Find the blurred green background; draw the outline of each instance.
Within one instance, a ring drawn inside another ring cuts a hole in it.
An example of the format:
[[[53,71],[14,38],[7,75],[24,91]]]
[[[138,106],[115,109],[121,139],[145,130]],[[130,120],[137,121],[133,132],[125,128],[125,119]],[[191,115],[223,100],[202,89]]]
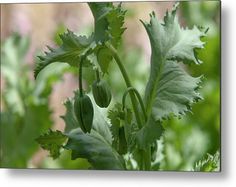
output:
[[[77,169],[86,169],[91,167],[85,159],[70,160],[69,152],[64,152],[58,160],[53,160],[48,157],[48,153],[39,148],[35,139],[49,128],[63,130],[64,126],[63,121],[60,117],[65,111],[62,102],[73,94],[73,90],[78,86],[77,71],[64,64],[53,64],[44,70],[36,81],[33,78],[33,68],[39,54],[49,45],[60,44],[58,34],[65,32],[67,28],[80,34],[90,34],[93,29],[93,17],[86,3],[67,3],[65,4],[14,4],[2,5],[1,21],[1,124],[0,128],[1,154],[0,166],[14,168],[54,168]],[[192,113],[189,113],[181,119],[173,119],[163,122],[166,130],[164,135],[158,143],[159,147],[158,155],[155,163],[160,170],[186,170],[191,171],[199,160],[207,157],[207,153],[213,155],[220,151],[220,20],[220,1],[193,1],[191,2],[181,2],[178,14],[181,25],[191,27],[195,25],[209,28],[207,37],[203,39],[206,43],[204,50],[198,51],[199,57],[204,63],[198,66],[183,66],[191,75],[196,76],[204,75],[204,80],[200,91],[205,99],[194,105]],[[150,55],[150,46],[148,37],[139,19],[148,21],[150,12],[155,11],[159,19],[163,18],[166,10],[172,8],[173,2],[138,2],[133,3],[123,3],[123,7],[128,10],[125,25],[127,27],[119,51],[135,87],[143,94],[148,79]],[[111,85],[114,100],[121,100],[125,85],[115,64],[111,64],[109,71],[109,77],[105,77]],[[95,78],[90,74],[88,69],[83,81],[89,83]],[[42,13],[46,19],[41,18]]]

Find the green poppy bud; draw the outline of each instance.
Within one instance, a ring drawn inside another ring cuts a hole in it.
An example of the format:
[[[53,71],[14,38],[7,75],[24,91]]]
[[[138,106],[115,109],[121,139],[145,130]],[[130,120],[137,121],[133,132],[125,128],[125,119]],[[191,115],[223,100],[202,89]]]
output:
[[[89,97],[90,96],[85,95],[81,96],[78,94],[76,94],[75,97],[74,108],[74,112],[77,119],[81,128],[84,133],[90,133],[92,127],[94,112],[93,106],[91,101]]]
[[[99,107],[104,108],[108,107],[109,103],[110,105],[111,98],[112,98],[110,89],[106,81],[102,80],[97,80],[93,83],[92,87],[92,91],[94,99],[96,103]]]

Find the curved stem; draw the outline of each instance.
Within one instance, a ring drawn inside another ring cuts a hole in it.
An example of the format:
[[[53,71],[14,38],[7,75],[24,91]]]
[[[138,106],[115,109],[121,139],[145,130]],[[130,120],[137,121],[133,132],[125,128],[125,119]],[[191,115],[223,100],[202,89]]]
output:
[[[116,62],[121,72],[126,84],[127,88],[132,87],[132,86],[127,73],[117,52],[112,45],[107,42],[105,44],[107,48],[111,51],[112,55]],[[148,146],[147,150],[141,152],[142,156],[142,160],[139,164],[141,168],[141,170],[150,170],[151,163],[150,150],[150,146]],[[131,92],[130,95],[131,101],[135,116],[139,129],[141,129],[145,123],[143,125],[142,123],[137,106],[137,101],[134,92]]]
[[[119,68],[122,74],[125,81],[127,87],[132,87],[132,86],[127,73],[122,63],[120,58],[117,53],[117,52],[111,44],[107,43],[105,43],[106,47],[110,50]],[[134,112],[139,129],[141,129],[143,125],[142,126],[142,122],[138,112],[137,103],[137,101],[134,93],[132,92],[131,91],[130,96]]]
[[[129,87],[124,94],[122,100],[123,110],[125,106],[126,97],[128,93],[133,92],[135,93],[140,105],[144,116],[145,122],[147,121],[147,117],[143,101],[138,91],[133,87]]]

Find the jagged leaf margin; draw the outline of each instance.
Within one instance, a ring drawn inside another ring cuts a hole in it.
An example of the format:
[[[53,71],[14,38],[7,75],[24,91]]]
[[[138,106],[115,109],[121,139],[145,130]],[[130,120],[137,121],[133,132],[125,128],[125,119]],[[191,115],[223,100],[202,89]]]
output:
[[[46,55],[38,56],[41,61],[36,64],[34,72],[34,76],[36,79],[40,71],[50,64],[54,62],[60,62],[67,63],[72,66],[77,66],[80,62],[82,56],[85,56],[85,62],[82,62],[84,66],[92,65],[96,67],[99,64],[101,68],[100,69],[103,73],[107,73],[107,70],[109,63],[112,59],[112,56],[107,49],[105,53],[105,58],[101,57],[97,59],[89,56],[94,54],[99,57],[99,49],[103,47],[104,42],[109,42],[116,48],[118,45],[125,28],[123,28],[124,21],[125,11],[121,9],[121,3],[119,6],[115,6],[111,3],[88,3],[91,10],[93,14],[95,22],[95,32],[88,37],[84,36],[78,36],[68,29],[67,32],[59,36],[62,41],[62,45],[54,50],[52,47],[47,46],[49,51],[44,53]]]
[[[146,108],[148,116],[152,115],[155,120],[162,120],[163,118],[167,118],[171,115],[179,116],[190,110],[191,104],[202,98],[197,91],[199,87],[199,83],[201,82],[201,77],[194,78],[187,74],[177,63],[180,61],[191,64],[193,61],[196,65],[202,62],[196,57],[196,49],[204,48],[204,43],[200,40],[206,34],[195,27],[191,30],[187,28],[185,29],[180,27],[176,15],[178,4],[175,5],[171,12],[167,12],[164,18],[164,23],[159,22],[154,13],[150,14],[151,19],[150,23],[143,23],[144,26],[148,34],[150,40],[152,52],[151,59],[151,67],[149,80],[145,92],[145,98]]]
[[[202,77],[195,78],[186,73],[184,69],[179,66],[178,62],[183,62],[189,64],[193,63],[200,64],[201,62],[197,57],[196,50],[204,47],[204,43],[200,40],[206,34],[195,27],[193,29],[183,28],[179,25],[176,15],[178,4],[177,2],[170,13],[167,11],[164,17],[164,22],[159,21],[156,17],[154,11],[150,15],[150,22],[146,23],[142,22],[146,30],[150,40],[152,53],[151,58],[150,76],[146,87],[144,101],[145,103],[148,120],[145,126],[137,133],[137,137],[136,139],[139,146],[143,149],[161,137],[164,130],[162,126],[162,120],[170,118],[171,116],[175,116],[179,117],[191,110],[191,105],[202,98],[198,92]]]
[[[60,155],[60,150],[62,147],[67,138],[66,134],[65,136],[61,131],[55,130],[57,131],[52,131],[50,128],[49,131],[46,133],[38,137],[36,140],[40,145],[43,149],[48,150],[50,152],[50,156],[54,159],[58,158]]]
[[[218,150],[214,155],[208,154],[207,154],[205,158],[202,159],[195,163],[195,165],[193,169],[195,171],[203,171],[207,172],[214,171],[219,171],[220,169],[220,154]]]
[[[81,56],[86,54],[89,50],[93,49],[92,41],[93,37],[91,36],[87,38],[86,36],[78,36],[68,29],[66,33],[60,35],[60,39],[62,40],[62,45],[54,50],[52,47],[48,46],[47,47],[49,51],[45,52],[45,56],[38,56],[40,60],[36,65],[35,68],[34,72],[34,76],[36,79],[40,71],[50,64],[56,62],[60,62],[67,63],[72,66],[76,66],[79,64]],[[84,63],[84,65],[88,65],[88,63]]]

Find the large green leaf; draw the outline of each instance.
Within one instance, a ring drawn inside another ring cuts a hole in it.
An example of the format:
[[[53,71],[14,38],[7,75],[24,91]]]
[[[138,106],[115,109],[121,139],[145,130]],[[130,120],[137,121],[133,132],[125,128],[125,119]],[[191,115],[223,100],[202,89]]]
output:
[[[150,74],[145,93],[145,102],[148,119],[146,126],[137,133],[137,140],[142,149],[144,148],[149,144],[153,142],[161,136],[163,129],[160,122],[164,119],[166,119],[172,116],[181,116],[191,109],[192,103],[197,102],[201,97],[197,91],[199,87],[199,83],[201,82],[201,77],[195,78],[189,75],[184,70],[177,62],[183,62],[188,64],[192,63],[199,64],[202,62],[196,57],[196,49],[203,48],[204,43],[199,39],[206,34],[195,27],[193,29],[183,28],[179,25],[178,20],[176,16],[176,12],[178,4],[175,5],[171,12],[167,12],[164,18],[164,22],[162,23],[157,19],[154,13],[150,14],[150,23],[146,23],[142,22],[148,34],[150,40],[152,52],[151,57],[151,63]]]
[[[67,149],[72,150],[72,159],[80,158],[84,158],[88,159],[88,160],[94,168],[95,169],[109,169],[113,170],[115,169],[120,170],[125,169],[125,166],[123,158],[112,148],[111,144],[108,143],[100,134],[93,130],[92,130],[90,134],[85,134],[79,129],[77,129],[72,131],[72,132],[68,134],[69,139],[65,147]]]
[[[45,56],[39,56],[41,61],[36,64],[34,76],[37,77],[40,71],[50,64],[56,62],[60,62],[67,63],[72,66],[78,66],[82,56],[85,55],[86,57],[83,63],[84,66],[89,65],[91,63],[95,66],[99,64],[100,68],[103,73],[107,73],[107,70],[109,63],[112,59],[112,57],[107,50],[103,51],[104,57],[101,56],[101,54],[99,55],[100,48],[103,49],[102,44],[108,41],[115,47],[117,47],[120,41],[121,36],[126,28],[123,28],[125,11],[121,10],[121,5],[115,6],[111,3],[89,3],[90,8],[93,14],[95,22],[95,29],[94,33],[90,37],[82,36],[78,36],[69,30],[65,33],[60,35],[59,36],[62,41],[62,43],[58,48],[54,49],[48,46],[49,52],[45,52]],[[89,54],[99,56],[99,58],[95,59]]]
[[[112,136],[109,126],[110,128],[110,125],[106,117],[107,109],[103,109],[97,106],[97,104],[95,102],[93,97],[90,97],[91,100],[93,105],[94,111],[93,127],[91,128],[94,130],[98,133],[106,140],[108,144],[112,144]]]
[[[101,2],[97,3],[88,3],[94,17],[95,33],[95,37],[94,38],[97,43],[100,42],[104,42],[109,40],[114,47],[117,47],[120,41],[122,35],[125,30],[123,27],[124,22],[124,18],[126,11],[122,10],[121,5],[115,6],[111,3],[108,3]]]
[[[103,45],[104,42],[110,42],[116,49],[120,43],[121,37],[125,29],[123,26],[124,22],[124,18],[126,11],[122,10],[121,5],[115,6],[111,3],[88,3],[91,10],[93,14],[94,18],[95,31],[94,32],[94,41],[98,44],[95,52],[97,57],[97,61],[100,67],[100,69],[103,73],[107,73],[107,70],[112,59],[112,55],[108,49],[104,46]]]
[[[97,53],[97,61],[99,65],[101,72],[106,73],[108,72],[108,68],[110,63],[113,58],[110,52],[110,50],[104,47],[99,47]]]
[[[52,131],[50,128],[49,131],[46,133],[38,137],[36,140],[40,145],[43,149],[51,151],[50,152],[50,156],[54,159],[58,158],[60,155],[60,149],[67,138],[66,136],[59,131]]]
[[[60,37],[62,41],[62,45],[58,48],[54,49],[48,46],[49,52],[45,52],[45,56],[39,56],[39,57],[41,61],[36,64],[34,75],[35,77],[36,78],[41,70],[45,68],[48,65],[55,62],[61,62],[70,64],[72,66],[76,66],[79,64],[81,56],[83,55],[90,50],[91,50],[92,46],[93,36],[88,37],[84,36],[79,36],[75,35],[72,31],[68,30],[67,33],[60,35]]]
[[[80,127],[78,122],[75,116],[74,111],[74,103],[73,105],[74,101],[72,99],[67,99],[64,103],[65,108],[66,106],[66,113],[62,116],[60,116],[64,121],[66,125],[65,126],[65,133],[69,133],[72,130]]]
[[[45,97],[47,98],[51,93],[53,89],[53,85],[56,84],[54,83],[63,79],[62,75],[66,72],[70,72],[71,68],[68,64],[62,63],[52,63],[54,64],[50,64],[43,72],[42,70],[35,81],[34,79],[35,84],[34,85],[33,95],[36,97],[40,97],[44,98]],[[39,61],[39,59],[34,59],[37,61]]]
[[[151,67],[149,80],[146,89],[145,100],[148,116],[153,115],[155,120],[161,120],[168,117],[171,114],[179,116],[189,110],[191,104],[200,98],[199,93],[197,93],[197,89],[200,82],[200,78],[194,78],[187,74],[176,62],[181,61],[188,63],[193,62],[198,65],[201,61],[197,58],[195,49],[202,48],[204,43],[199,39],[205,34],[195,27],[192,30],[181,28],[176,17],[176,13],[177,5],[175,5],[171,12],[167,12],[164,18],[164,23],[160,23],[152,12],[151,19],[150,23],[143,23],[149,36],[152,51],[151,60]]]
[[[198,101],[201,97],[197,90],[201,81],[201,77],[194,78],[187,74],[179,65],[174,62],[170,61],[170,62],[165,63],[157,84],[156,85],[156,89],[151,92],[148,91],[152,90],[147,86],[147,93],[154,94],[153,97],[154,97],[152,101],[148,100],[151,102],[151,114],[156,121],[168,118],[172,114],[176,116],[184,115],[190,108],[192,103]]]
[[[65,133],[69,138],[68,142],[65,147],[67,149],[72,150],[72,159],[80,158],[84,158],[88,160],[95,169],[124,169],[124,165],[122,157],[112,148],[112,138],[108,123],[104,115],[105,113],[104,109],[97,107],[92,97],[90,97],[93,104],[94,110],[94,116],[92,130],[90,134],[86,133],[86,134],[82,132],[79,126],[73,111],[74,105],[74,98],[69,99],[65,102],[66,110],[66,114],[62,117],[66,124]]]
[[[60,131],[53,131],[49,130],[49,132],[40,136],[41,137],[37,138],[37,142],[41,145],[42,148],[47,150],[50,151],[50,157],[51,155],[54,159],[60,156],[60,149],[62,146],[66,138],[66,135],[69,135],[74,132],[81,131],[81,134],[83,134],[85,142],[90,136],[90,134],[86,134],[82,133],[77,120],[74,114],[74,98],[71,98],[66,100],[64,104],[66,108],[66,113],[62,116],[61,117],[64,121],[66,125],[65,127],[65,131],[65,135],[61,133]],[[103,109],[97,107],[95,102],[91,96],[91,100],[93,104],[94,110],[94,116],[92,130],[93,128],[93,134],[95,134],[100,137],[101,137],[105,145],[111,145],[112,141],[112,138],[111,133],[109,129],[109,125],[104,115]],[[79,155],[81,154],[80,149],[76,150],[78,151],[72,152],[72,158],[76,158],[73,156],[75,153]],[[86,157],[80,156],[77,157],[88,159],[90,163],[90,159],[89,154]],[[96,161],[91,161],[92,163]]]
[[[108,40],[108,37],[106,31],[108,27],[107,15],[111,10],[113,6],[112,3],[106,3],[100,2],[102,3],[88,3],[89,6],[92,12],[94,19],[94,29],[95,37],[94,37],[96,42],[103,42],[106,40]]]

